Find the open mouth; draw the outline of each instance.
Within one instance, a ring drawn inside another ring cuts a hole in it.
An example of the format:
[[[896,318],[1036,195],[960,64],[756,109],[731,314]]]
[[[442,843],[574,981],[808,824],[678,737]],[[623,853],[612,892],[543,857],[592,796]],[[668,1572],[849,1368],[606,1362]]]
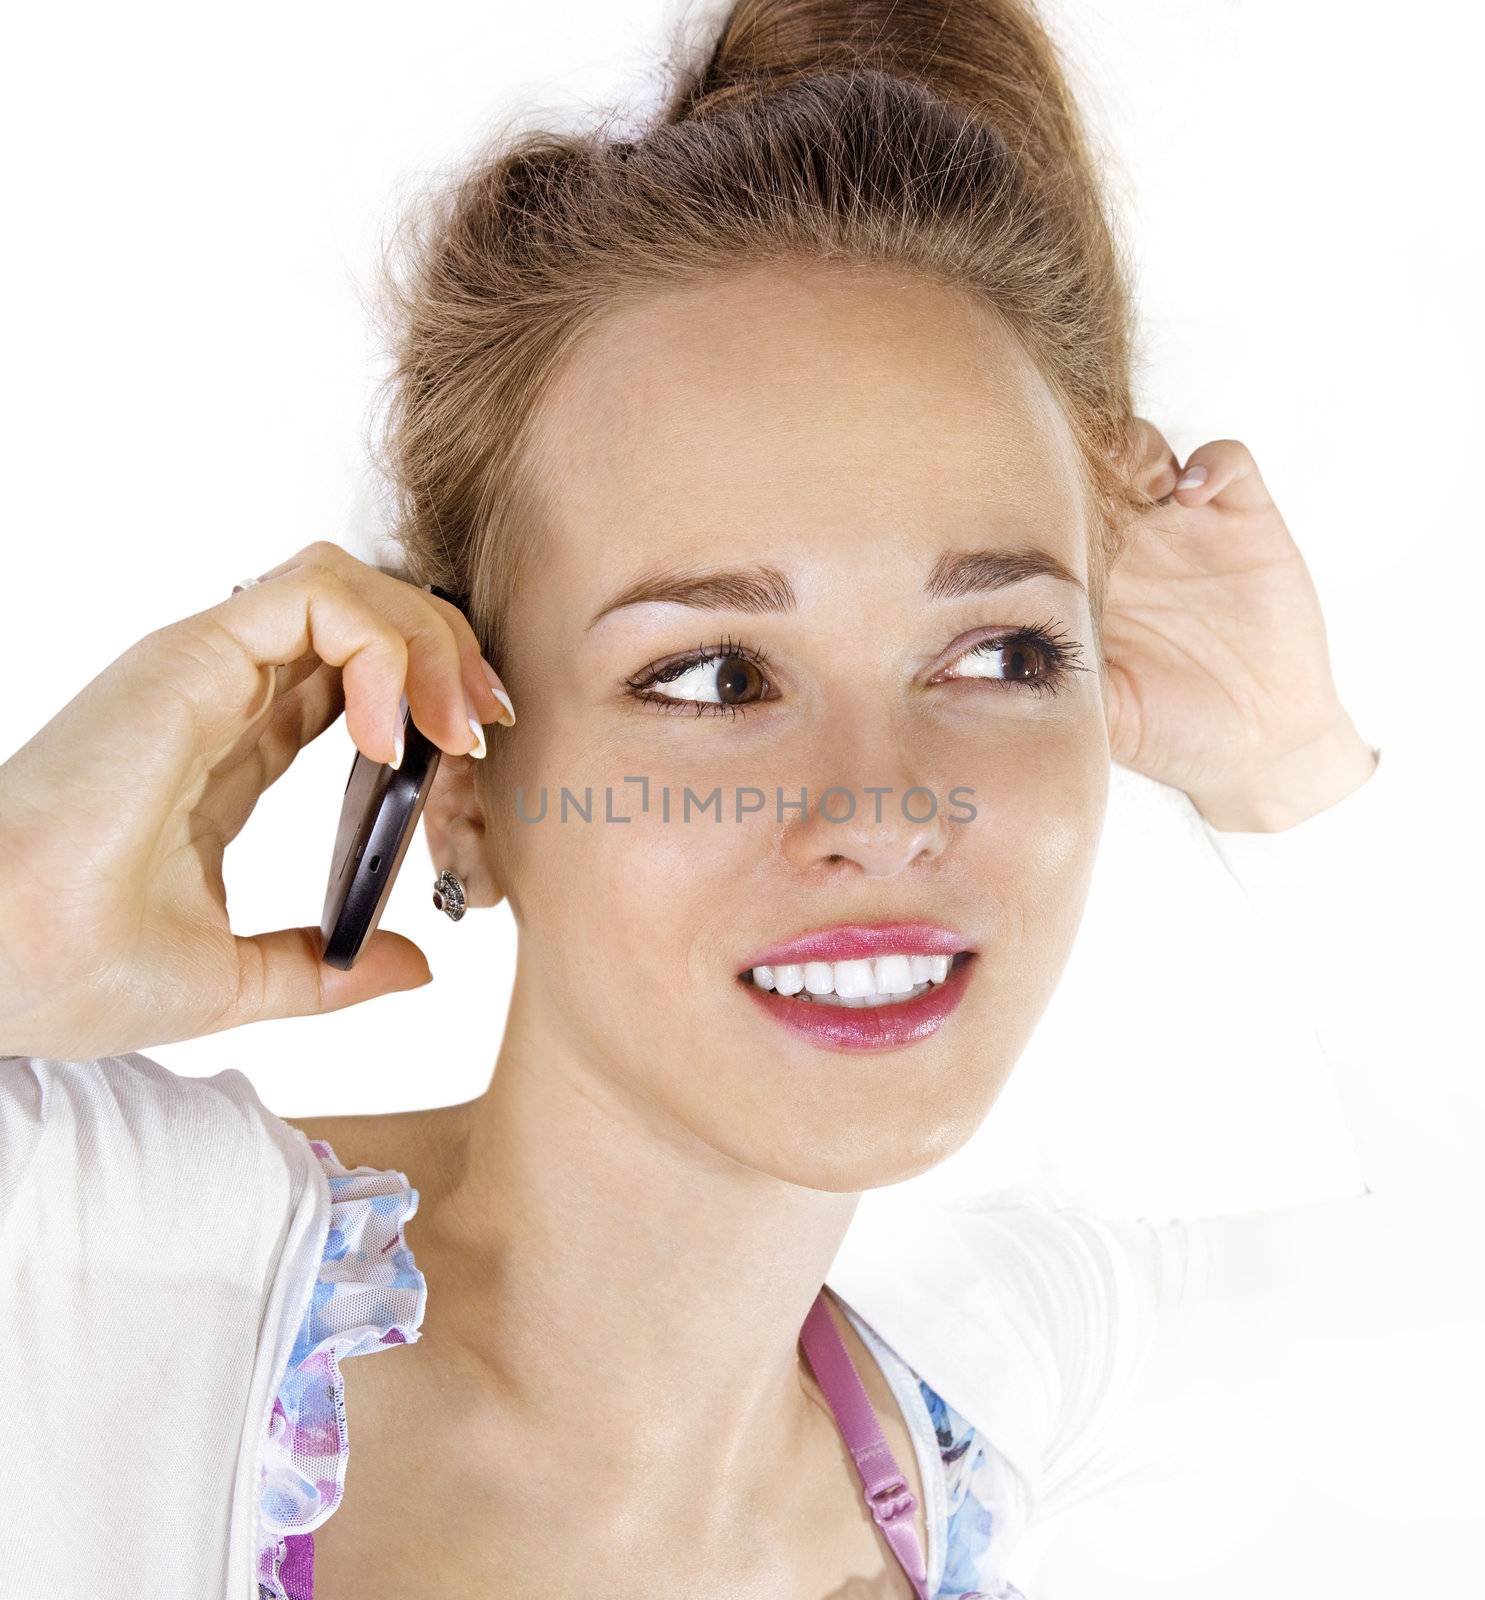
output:
[[[951,957],[904,956],[834,963],[812,962],[789,966],[751,968],[740,976],[740,982],[807,1004],[857,1009],[887,1007],[908,1003],[947,982],[951,973],[972,959],[972,951],[961,951]]]

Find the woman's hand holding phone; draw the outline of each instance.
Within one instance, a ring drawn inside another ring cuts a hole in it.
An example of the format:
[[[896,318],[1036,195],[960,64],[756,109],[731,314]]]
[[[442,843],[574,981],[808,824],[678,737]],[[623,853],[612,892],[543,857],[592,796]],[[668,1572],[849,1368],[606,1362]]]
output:
[[[317,925],[242,937],[230,930],[221,866],[223,855],[263,793],[343,711],[356,748],[376,762],[400,761],[401,697],[426,737],[451,756],[483,752],[482,726],[514,716],[464,614],[445,600],[361,561],[332,543],[315,542],[224,602],[148,634],[117,658],[0,768],[0,1054],[81,1060],[201,1036],[260,1020],[329,1012],[430,981],[424,954],[406,938],[378,929],[350,971],[322,964]]]

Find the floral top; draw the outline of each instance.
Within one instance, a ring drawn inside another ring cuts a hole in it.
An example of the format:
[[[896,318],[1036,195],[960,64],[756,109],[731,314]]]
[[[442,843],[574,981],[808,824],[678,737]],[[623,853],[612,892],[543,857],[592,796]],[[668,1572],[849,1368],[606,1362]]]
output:
[[[310,1298],[273,1405],[261,1467],[257,1540],[258,1600],[311,1600],[313,1583],[313,1529],[321,1525],[340,1504],[348,1455],[343,1379],[338,1365],[344,1358],[418,1340],[426,1302],[426,1284],[403,1238],[403,1226],[416,1212],[420,1197],[402,1172],[362,1167],[346,1171],[327,1142],[311,1139],[310,1145],[327,1175],[331,1202],[326,1240]]]
[[[931,1531],[931,1538],[945,1554],[945,1563],[933,1597],[942,1600],[1026,1600],[1019,1589],[997,1574],[1006,1550],[992,1550],[992,1535],[999,1526],[997,1501],[1003,1488],[1003,1465],[970,1423],[945,1403],[924,1380],[919,1379],[919,1389],[934,1429],[947,1486],[947,1509],[943,1524]]]
[[[310,1298],[273,1405],[261,1467],[257,1538],[258,1600],[313,1600],[313,1533],[341,1503],[348,1455],[342,1359],[418,1340],[426,1303],[426,1282],[403,1238],[403,1226],[418,1211],[419,1195],[402,1172],[361,1167],[347,1171],[325,1141],[308,1141],[327,1175],[332,1207],[326,1241]],[[932,1600],[1026,1600],[999,1573],[1009,1549],[1003,1525],[1011,1519],[1012,1487],[1004,1459],[848,1307],[862,1338],[887,1374],[914,1436],[927,1506],[927,1568]]]

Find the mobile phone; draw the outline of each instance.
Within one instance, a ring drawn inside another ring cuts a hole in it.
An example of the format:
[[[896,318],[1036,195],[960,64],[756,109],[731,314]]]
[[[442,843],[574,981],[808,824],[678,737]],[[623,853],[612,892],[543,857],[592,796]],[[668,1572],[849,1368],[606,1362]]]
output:
[[[439,765],[441,750],[413,724],[406,695],[400,701],[404,742],[404,758],[397,769],[356,752],[346,784],[321,920],[322,962],[338,969],[350,970],[377,925],[416,828]],[[459,606],[460,600],[432,585],[429,591]]]

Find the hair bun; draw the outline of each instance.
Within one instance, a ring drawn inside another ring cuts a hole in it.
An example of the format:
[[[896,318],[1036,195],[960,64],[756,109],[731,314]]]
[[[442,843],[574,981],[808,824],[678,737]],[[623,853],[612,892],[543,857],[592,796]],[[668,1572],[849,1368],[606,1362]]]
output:
[[[1040,176],[1062,187],[1070,177],[1085,199],[1094,185],[1079,115],[1045,24],[1031,0],[734,0],[710,26],[717,30],[698,64],[681,70],[663,116],[668,123],[700,119],[820,74],[876,70],[916,83],[1002,133],[1017,153],[1028,177]]]

